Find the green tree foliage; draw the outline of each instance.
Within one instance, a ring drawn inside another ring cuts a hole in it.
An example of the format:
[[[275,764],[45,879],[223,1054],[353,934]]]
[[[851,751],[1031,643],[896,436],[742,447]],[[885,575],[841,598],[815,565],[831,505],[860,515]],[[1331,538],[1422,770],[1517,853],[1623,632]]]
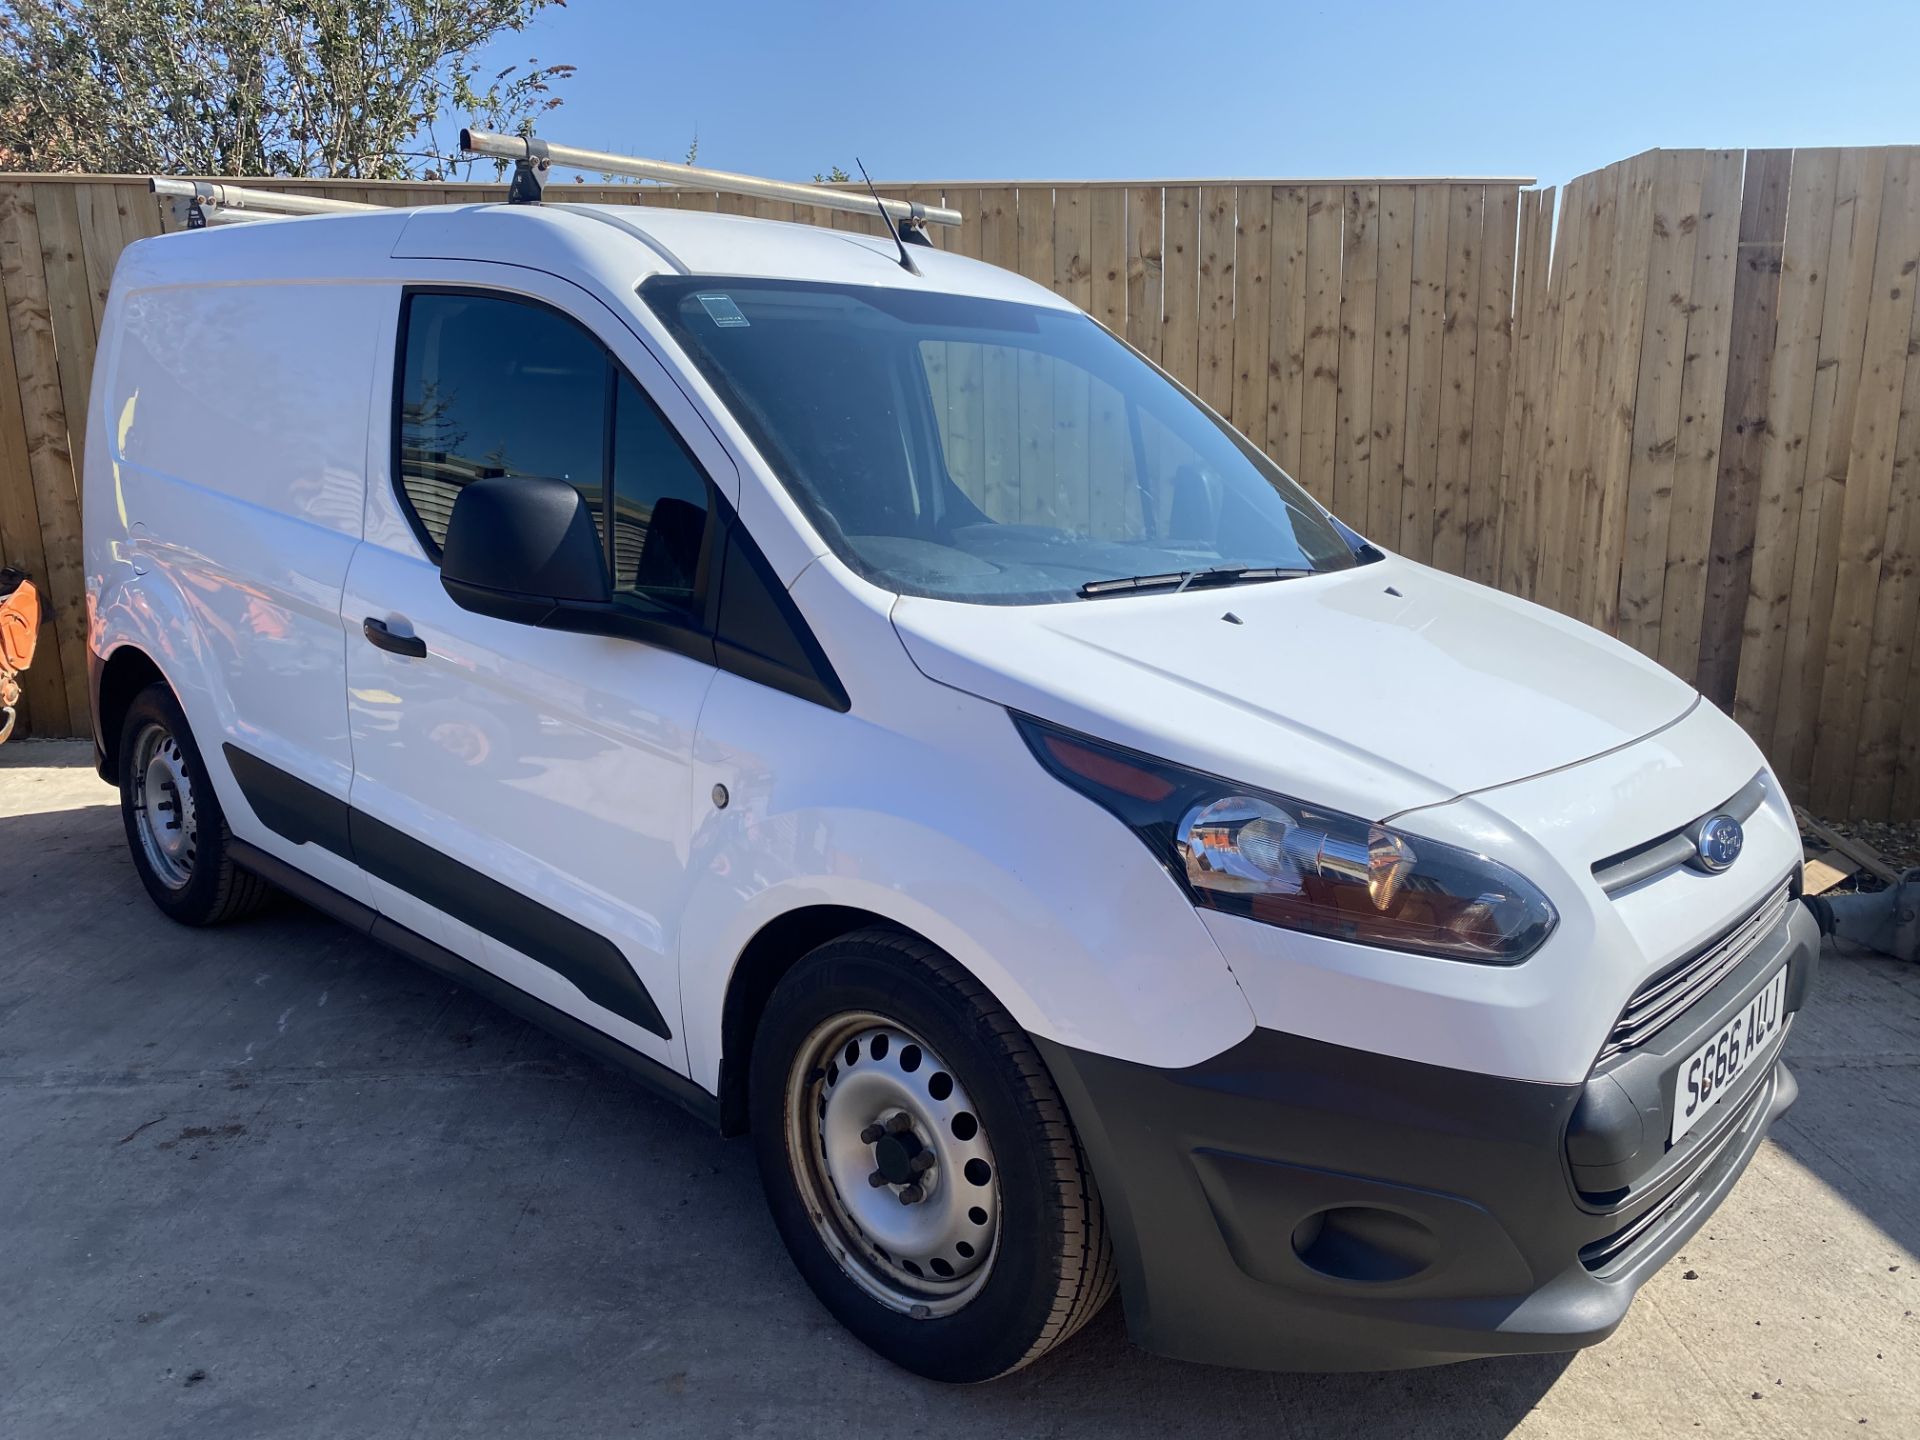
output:
[[[362,179],[453,178],[458,125],[470,119],[487,130],[520,131],[561,102],[553,90],[575,67],[535,62],[484,72],[477,54],[488,42],[523,29],[538,11],[566,0],[0,0],[0,169],[216,175],[295,175]]]

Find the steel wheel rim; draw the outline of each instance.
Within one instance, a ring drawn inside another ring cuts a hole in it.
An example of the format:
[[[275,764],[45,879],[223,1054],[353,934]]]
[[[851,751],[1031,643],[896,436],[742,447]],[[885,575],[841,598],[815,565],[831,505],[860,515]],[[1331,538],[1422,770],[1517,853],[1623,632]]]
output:
[[[133,788],[132,811],[142,850],[149,867],[168,889],[179,890],[190,882],[197,853],[197,821],[193,790],[179,742],[164,725],[150,722],[136,736],[131,772]]]
[[[1000,1181],[989,1139],[966,1088],[924,1040],[900,1023],[868,1011],[838,1015],[817,1026],[797,1052],[788,1077],[786,1113],[788,1162],[816,1231],[845,1274],[878,1303],[915,1318],[934,1318],[959,1311],[982,1288],[993,1266],[1000,1226]]]

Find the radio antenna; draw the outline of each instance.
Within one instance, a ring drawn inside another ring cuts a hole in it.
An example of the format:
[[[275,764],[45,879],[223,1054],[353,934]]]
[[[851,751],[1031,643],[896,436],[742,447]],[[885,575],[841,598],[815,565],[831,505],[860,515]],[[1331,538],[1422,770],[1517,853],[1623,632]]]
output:
[[[856,155],[856,163],[887,228],[889,236],[894,239],[899,253],[899,263],[903,269],[916,276],[921,274],[910,255],[895,223],[885,204],[881,200],[861,160]]]

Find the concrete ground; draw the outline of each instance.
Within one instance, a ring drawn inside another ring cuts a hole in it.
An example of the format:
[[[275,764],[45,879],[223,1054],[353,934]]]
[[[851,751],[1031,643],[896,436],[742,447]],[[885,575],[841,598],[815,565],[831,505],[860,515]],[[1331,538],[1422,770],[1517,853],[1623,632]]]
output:
[[[1920,966],[1836,956],[1789,1045],[1803,1094],[1731,1198],[1692,1245],[1649,1284],[1613,1340],[1578,1357],[1489,1362],[1388,1376],[1267,1376],[1166,1362],[1129,1348],[1116,1303],[1065,1349],[1002,1383],[959,1391],[921,1382],[877,1361],[825,1316],[792,1270],[765,1215],[750,1153],[514,1019],[293,903],[225,931],[190,932],[158,917],[130,869],[113,794],[90,773],[86,746],[26,741],[0,750],[0,1437],[101,1437],[771,1435],[1407,1436],[1920,1435]]]

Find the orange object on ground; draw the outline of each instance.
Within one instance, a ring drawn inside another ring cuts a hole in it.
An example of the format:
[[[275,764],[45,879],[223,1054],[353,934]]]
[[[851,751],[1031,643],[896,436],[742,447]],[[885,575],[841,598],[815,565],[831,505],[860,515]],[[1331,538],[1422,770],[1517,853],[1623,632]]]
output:
[[[16,709],[21,697],[18,675],[29,668],[33,658],[41,621],[40,601],[36,586],[16,569],[0,570],[0,744],[10,737],[15,725]]]

